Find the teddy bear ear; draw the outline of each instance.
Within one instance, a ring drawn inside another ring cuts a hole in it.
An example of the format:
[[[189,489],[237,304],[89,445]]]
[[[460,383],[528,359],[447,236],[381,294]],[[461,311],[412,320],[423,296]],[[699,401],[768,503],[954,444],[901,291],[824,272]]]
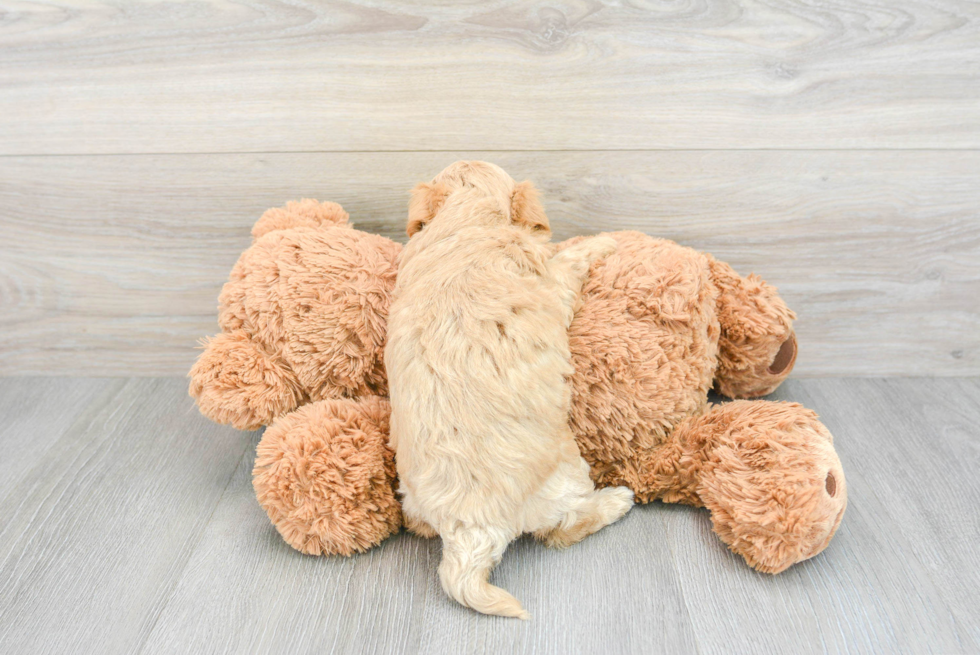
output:
[[[407,233],[410,237],[422,230],[438,211],[447,197],[449,189],[444,185],[437,183],[420,183],[412,189],[409,205]]]
[[[526,227],[536,231],[550,232],[550,224],[538,196],[538,192],[535,186],[529,181],[524,181],[515,186],[511,199],[511,216],[514,224]]]

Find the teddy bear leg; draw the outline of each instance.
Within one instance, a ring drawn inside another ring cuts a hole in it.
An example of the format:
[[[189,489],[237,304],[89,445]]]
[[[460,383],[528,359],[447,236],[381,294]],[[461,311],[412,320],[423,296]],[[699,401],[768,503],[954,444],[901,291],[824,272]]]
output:
[[[390,407],[387,400],[376,396],[367,396],[357,399],[337,399],[316,401],[278,419],[267,429],[258,446],[253,474],[253,485],[259,502],[278,531],[289,545],[306,554],[332,554],[349,555],[369,549],[399,530],[402,520],[400,504],[395,494],[396,470],[393,451],[388,446]]]
[[[195,399],[202,413],[214,421],[244,430],[253,430],[270,423],[273,419],[294,409],[306,399],[295,376],[285,363],[267,353],[242,330],[238,329],[209,338],[189,374],[190,379],[189,392]]]
[[[815,413],[795,403],[744,400],[711,407],[702,415],[689,419],[675,430],[677,442],[683,445],[687,459],[688,480],[697,477],[696,489],[700,502],[710,510],[714,530],[730,549],[743,557],[749,565],[763,572],[778,573],[821,552],[829,544],[841,521],[847,504],[847,489],[842,467],[833,446],[832,437]]]

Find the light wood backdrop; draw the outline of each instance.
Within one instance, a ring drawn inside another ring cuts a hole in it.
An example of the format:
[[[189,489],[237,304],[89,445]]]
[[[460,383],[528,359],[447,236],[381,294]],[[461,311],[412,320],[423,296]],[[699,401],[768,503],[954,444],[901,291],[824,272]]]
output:
[[[542,187],[557,238],[609,229],[634,228],[712,252],[744,273],[754,271],[776,284],[800,317],[798,375],[980,375],[980,3],[951,0],[662,2],[487,2],[431,6],[407,2],[174,2],[170,3],[0,2],[0,374],[172,375],[187,372],[199,338],[215,331],[216,296],[261,210],[293,198],[312,197],[342,202],[361,228],[401,238],[408,189],[458,158],[486,158]]]

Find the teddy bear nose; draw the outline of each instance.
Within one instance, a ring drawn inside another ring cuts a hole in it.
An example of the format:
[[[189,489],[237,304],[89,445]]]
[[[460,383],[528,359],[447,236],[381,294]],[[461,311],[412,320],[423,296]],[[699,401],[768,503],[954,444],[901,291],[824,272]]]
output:
[[[837,490],[837,483],[836,478],[832,472],[828,472],[826,477],[825,484],[825,488],[828,495],[834,498]]]
[[[794,364],[797,353],[797,345],[795,333],[791,333],[788,339],[783,342],[769,367],[769,374],[778,375],[786,371]]]

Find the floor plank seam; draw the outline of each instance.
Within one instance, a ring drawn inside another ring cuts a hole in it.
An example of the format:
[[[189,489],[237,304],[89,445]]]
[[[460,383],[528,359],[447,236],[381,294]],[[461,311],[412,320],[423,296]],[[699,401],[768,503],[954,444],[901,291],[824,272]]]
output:
[[[678,584],[678,590],[682,599],[690,628],[695,647],[695,652],[699,655],[703,653],[702,647],[698,639],[698,634],[692,618],[692,612],[684,589],[682,573],[677,563],[677,557],[670,539],[669,538],[669,528],[666,520],[661,512],[657,512],[657,517],[663,527],[665,536],[667,537],[666,542],[674,568]],[[656,503],[660,501],[653,501]]]
[[[121,379],[120,383],[94,400],[62,434],[61,439],[70,434],[77,432],[86,433],[90,428],[92,423],[102,409],[121,395],[126,386],[126,380]],[[60,493],[62,498],[69,485],[62,485],[57,491],[53,489],[41,498],[26,524],[32,525],[39,521],[39,515],[46,502],[56,493]],[[17,507],[18,511],[30,499],[32,495],[45,480],[42,475],[32,480],[28,475],[22,483],[32,482],[29,493],[20,494],[21,502]],[[6,568],[14,552],[16,544],[12,543],[10,549],[0,561],[0,571]],[[74,474],[78,475],[84,468],[84,464],[76,465],[78,458],[85,456],[84,451],[80,451],[72,461]],[[59,504],[53,502],[41,522],[55,511]],[[110,415],[108,420],[117,415],[123,407],[117,406]],[[36,535],[25,544],[25,549],[32,543]],[[0,537],[4,536],[4,530],[0,532]],[[88,455],[89,461],[93,455]],[[11,492],[4,501],[13,493]],[[54,447],[58,446],[59,440]]]
[[[344,615],[346,608],[350,606],[352,585],[355,569],[355,565],[348,568],[346,572],[347,576],[344,586],[344,592],[339,614]],[[333,636],[333,640],[330,648],[327,652],[333,653],[337,652],[337,644],[341,637],[341,632],[337,631]],[[372,559],[375,551],[371,550],[371,555]],[[363,557],[365,553],[361,553],[360,556]]]
[[[250,439],[244,442],[241,454],[238,459],[239,464],[232,468],[227,479],[206,520],[201,522],[201,526],[197,531],[178,570],[175,574],[166,595],[166,599],[161,604],[137,650],[135,651],[136,655],[141,655],[153,634],[160,619],[173,599],[177,588],[200,545],[205,533],[234,479],[244,458],[248,457],[253,448]]]

